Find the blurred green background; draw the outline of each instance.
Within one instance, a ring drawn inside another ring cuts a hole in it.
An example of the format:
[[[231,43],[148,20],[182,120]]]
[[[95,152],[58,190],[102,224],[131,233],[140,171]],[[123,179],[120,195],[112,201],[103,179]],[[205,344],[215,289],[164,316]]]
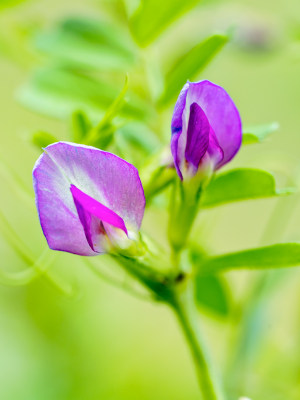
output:
[[[131,148],[131,128],[136,136],[148,136],[148,153],[155,152],[161,143],[168,145],[170,120],[178,89],[162,112],[151,109],[162,88],[162,76],[179,56],[215,32],[229,35],[229,41],[203,71],[195,71],[194,79],[209,79],[223,86],[237,103],[245,127],[277,121],[281,128],[263,143],[244,147],[228,168],[242,166],[264,168],[274,173],[280,186],[297,186],[299,182],[300,26],[300,3],[295,0],[257,1],[190,1],[192,7],[161,32],[163,21],[153,30],[160,34],[148,45],[141,34],[142,47],[135,44],[127,25],[130,15],[134,34],[141,26],[134,22],[139,1],[91,0],[80,2],[65,0],[44,0],[18,1],[0,0],[0,28],[1,116],[0,120],[1,232],[0,247],[2,276],[21,276],[19,281],[4,279],[0,288],[0,398],[4,400],[142,400],[179,400],[200,398],[190,354],[171,312],[162,306],[141,300],[101,280],[81,258],[66,254],[57,254],[48,272],[21,286],[22,273],[43,253],[42,263],[50,257],[38,220],[31,187],[31,170],[41,150],[32,143],[32,135],[42,130],[62,140],[72,140],[71,112],[83,107],[93,121],[98,122],[109,105],[122,89],[127,72],[129,79],[129,108],[120,119],[117,144],[129,161],[140,167],[145,156],[144,144]],[[244,395],[254,400],[298,400],[300,396],[300,314],[299,271],[295,269],[282,272],[237,272],[224,275],[231,306],[227,315],[217,315],[201,308],[202,326],[214,360],[232,400]],[[192,235],[192,241],[214,254],[283,241],[298,241],[300,237],[298,200],[296,196],[244,202],[211,209],[200,215]],[[104,23],[102,33],[112,40],[104,50],[105,42],[96,55],[99,42],[86,31],[85,43],[74,48],[72,38],[61,37],[57,24],[72,17]],[[147,209],[142,229],[166,245],[167,214],[163,197]],[[87,86],[55,72],[45,74],[51,80],[38,85],[50,97],[34,93],[32,81],[39,70],[75,72],[80,77],[91,79]],[[94,267],[119,274],[106,255],[90,261]],[[147,12],[141,28],[153,26],[153,15]],[[179,5],[178,0],[165,11],[170,16]],[[51,97],[52,90],[59,81],[59,93]],[[131,121],[140,118],[142,123],[130,127]],[[112,52],[115,36],[117,44]]]

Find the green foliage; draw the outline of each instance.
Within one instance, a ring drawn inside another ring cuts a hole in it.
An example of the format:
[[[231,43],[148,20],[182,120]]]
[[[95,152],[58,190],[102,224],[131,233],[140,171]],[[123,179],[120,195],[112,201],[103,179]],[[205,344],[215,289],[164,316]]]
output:
[[[36,41],[37,48],[45,53],[52,58],[69,65],[75,65],[81,67],[96,69],[122,69],[127,68],[134,62],[135,58],[134,49],[126,32],[122,31],[115,26],[99,20],[83,19],[85,18],[70,18],[63,21],[56,26],[51,31],[42,33],[37,36]]]
[[[220,315],[224,316],[228,315],[230,307],[229,302],[227,290],[224,280],[222,277],[215,275],[210,275],[202,276],[199,274],[197,274],[195,280],[195,293],[197,304],[201,307],[203,307]]]
[[[72,115],[72,130],[74,141],[78,143],[83,143],[84,137],[86,137],[89,132],[92,128],[92,125],[86,114],[82,111],[74,111]]]
[[[276,189],[275,179],[272,174],[263,170],[256,169],[240,168],[216,175],[209,184],[203,194],[201,201],[201,207],[214,207],[226,203],[251,199],[264,198],[292,193],[295,191],[291,189]]]
[[[131,154],[136,157],[141,159],[142,164],[147,156],[158,149],[160,145],[160,141],[152,130],[144,124],[136,122],[129,122],[118,130],[115,136],[117,145],[118,145],[128,152],[127,154]]]
[[[264,247],[230,253],[209,258],[205,261],[203,263],[199,269],[200,273],[212,273],[212,274],[229,270],[240,269],[269,269],[289,267],[300,265],[300,243],[283,243]]]
[[[244,128],[243,137],[243,145],[248,144],[262,143],[270,134],[278,130],[280,125],[276,122],[271,122],[273,123],[250,127]]]
[[[40,149],[46,147],[52,143],[59,141],[55,136],[47,132],[39,131],[33,134],[31,139],[33,144],[39,148]]]
[[[53,67],[40,70],[32,78],[30,82],[19,90],[18,97],[22,104],[38,112],[58,118],[64,119],[69,117],[76,110],[80,109],[97,121],[118,95],[118,84],[113,84],[103,79],[95,79],[85,74],[68,69],[59,67]],[[140,99],[135,98],[131,94],[130,99],[125,105],[122,110],[122,114],[132,117],[138,118],[145,117],[148,111]]]
[[[203,41],[181,56],[167,73],[164,92],[159,100],[159,105],[164,106],[168,104],[176,97],[187,80],[193,80],[207,65],[222,48],[226,43],[228,39],[225,35],[216,34],[207,38]]]
[[[188,0],[184,1],[180,0],[166,0],[162,1],[158,0],[142,0],[139,7],[130,19],[130,25],[133,35],[140,46],[146,46],[156,39],[164,30],[168,26],[175,20],[199,3],[199,0]]]
[[[108,108],[100,122],[96,126],[92,127],[82,139],[83,143],[105,149],[109,146],[112,141],[114,137],[114,133],[116,129],[112,122],[124,106],[126,104],[125,100],[125,96],[127,92],[128,88],[128,78],[126,77],[125,83],[123,88],[120,93]]]

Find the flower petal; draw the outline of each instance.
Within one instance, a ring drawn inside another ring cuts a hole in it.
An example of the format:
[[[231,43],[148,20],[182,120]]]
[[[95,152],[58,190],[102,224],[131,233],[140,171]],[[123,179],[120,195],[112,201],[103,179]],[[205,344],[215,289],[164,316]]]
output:
[[[183,121],[182,120],[183,111],[185,107],[186,103],[186,98],[190,83],[188,81],[184,86],[179,95],[177,101],[175,105],[171,123],[172,136],[173,135],[177,133],[181,133]]]
[[[189,121],[188,124],[187,134],[185,150],[185,157],[187,161],[193,164],[196,169],[208,148],[209,140],[210,126],[206,116],[202,109],[197,103],[192,103],[190,107]]]
[[[233,101],[223,88],[208,81],[201,81],[196,83],[190,82],[186,98],[186,107],[188,107],[195,102],[202,108],[216,136],[218,142],[223,152],[224,156],[217,166],[217,169],[232,159],[239,149],[241,144],[242,136],[242,129],[240,115]]]
[[[223,150],[221,148],[219,144],[215,134],[211,126],[210,125],[209,141],[209,145],[207,151],[210,157],[213,161],[216,166],[220,165],[222,160],[223,160],[224,156]]]
[[[183,114],[185,107],[186,102],[186,98],[189,86],[189,81],[184,86],[180,93],[174,108],[171,124],[172,137],[171,140],[171,151],[173,156],[175,167],[180,178],[182,181],[183,177],[180,169],[180,156],[178,150],[178,143],[183,127]]]
[[[71,184],[115,213],[123,220],[127,230],[135,232],[139,230],[143,216],[145,204],[145,197],[139,176],[135,167],[114,155],[92,147],[62,142],[48,146],[35,165],[33,174],[37,205],[41,224],[50,248],[82,255],[95,255],[88,242],[81,222],[78,216],[78,212],[70,188]]]
[[[72,184],[70,188],[79,217],[79,218],[83,226],[87,240],[92,250],[101,252],[102,248],[103,236],[106,232],[103,223],[106,223],[114,227],[123,230],[127,236],[127,230],[123,219],[111,210],[96,200],[89,196]],[[100,241],[100,250],[96,247]]]

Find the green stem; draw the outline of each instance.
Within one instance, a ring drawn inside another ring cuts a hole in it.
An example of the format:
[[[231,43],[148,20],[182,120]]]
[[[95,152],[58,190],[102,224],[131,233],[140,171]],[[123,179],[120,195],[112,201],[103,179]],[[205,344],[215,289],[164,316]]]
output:
[[[169,277],[154,270],[140,261],[118,255],[120,256],[111,256],[122,266],[151,292],[155,295],[156,299],[162,301],[170,306],[174,311],[184,332],[192,353],[197,371],[199,384],[203,395],[203,400],[222,400],[223,398],[216,383],[215,378],[212,373],[212,369],[208,362],[208,358],[206,354],[200,333],[197,326],[197,310],[194,301],[194,286],[192,281],[185,276],[180,274],[174,280]]]
[[[217,384],[210,365],[208,359],[201,335],[197,325],[197,312],[193,300],[193,293],[188,287],[176,297],[175,301],[172,305],[189,345],[196,366],[199,385],[203,396],[203,400],[222,400],[223,397]]]

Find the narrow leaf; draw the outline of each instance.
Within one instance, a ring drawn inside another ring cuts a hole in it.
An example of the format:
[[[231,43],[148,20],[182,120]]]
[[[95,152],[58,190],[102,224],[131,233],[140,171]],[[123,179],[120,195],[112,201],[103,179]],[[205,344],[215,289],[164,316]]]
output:
[[[284,243],[282,244],[277,244],[269,246],[225,254],[209,258],[201,264],[200,273],[212,273],[212,274],[229,270],[242,269],[272,269],[296,266],[300,266],[300,243]]]
[[[228,314],[230,309],[230,302],[231,304],[229,289],[226,284],[226,283],[222,277],[217,275],[205,275],[201,274],[201,267],[203,263],[207,258],[207,256],[202,250],[198,248],[192,247],[189,256],[191,262],[196,272],[195,281],[195,298],[198,305],[215,313],[224,316]]]
[[[53,135],[47,132],[39,131],[33,134],[31,139],[33,144],[39,148],[40,149],[46,147],[51,144],[60,140]]]
[[[220,276],[214,275],[208,275],[202,276],[199,274],[197,274],[195,280],[195,295],[197,303],[201,307],[203,307],[217,314],[224,316],[228,315],[229,311],[229,302],[227,290],[224,280]]]
[[[19,101],[24,105],[35,111],[58,118],[64,119],[68,118],[76,110],[81,110],[94,119],[99,120],[107,108],[115,99],[118,95],[118,85],[105,80],[96,79],[82,73],[64,68],[56,67],[43,69],[39,71],[32,77],[30,81],[19,90],[18,97]],[[143,118],[147,116],[149,111],[143,102],[130,93],[130,99],[124,106],[122,110],[122,114],[132,117]]]
[[[133,46],[128,35],[123,31],[110,24],[95,20],[80,18],[67,19],[61,22],[50,31],[38,34],[36,40],[36,44],[38,49],[48,54],[52,58],[63,62],[66,64],[81,67],[96,69],[122,69],[126,68],[133,63],[135,56],[133,52]]]
[[[78,143],[82,143],[85,136],[86,137],[90,131],[92,127],[92,125],[87,116],[83,111],[74,111],[72,115],[72,130],[74,141]]]
[[[197,45],[188,52],[181,56],[167,74],[166,78],[165,89],[161,97],[158,102],[160,106],[164,106],[168,104],[176,97],[187,80],[193,80],[206,66],[223,47],[226,43],[228,39],[225,35],[217,34],[209,37]]]
[[[244,145],[251,144],[260,143],[264,141],[269,135],[279,129],[279,124],[276,122],[271,122],[273,123],[257,126],[244,128],[243,137],[243,143]]]
[[[263,198],[293,193],[294,189],[276,189],[275,179],[272,174],[263,170],[243,168],[233,170],[217,175],[209,184],[203,194],[201,203],[202,207],[214,207],[226,203],[250,199]]]
[[[117,128],[112,122],[114,118],[118,116],[120,112],[126,103],[125,98],[128,88],[128,77],[126,77],[125,83],[123,88],[120,93],[108,108],[103,117],[98,124],[90,129],[88,133],[83,139],[83,143],[105,149],[110,145],[114,138],[114,134]]]
[[[156,38],[175,20],[199,3],[199,0],[163,0],[165,1],[157,0],[142,0],[139,7],[130,19],[130,25],[133,35],[140,46],[145,46],[151,43]]]

